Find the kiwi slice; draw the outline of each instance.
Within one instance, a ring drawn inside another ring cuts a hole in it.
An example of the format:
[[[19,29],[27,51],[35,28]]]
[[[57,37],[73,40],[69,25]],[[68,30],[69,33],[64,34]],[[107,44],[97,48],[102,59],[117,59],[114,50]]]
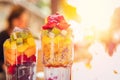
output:
[[[23,44],[23,39],[21,38],[17,38],[16,42],[17,44],[18,45]]]
[[[10,36],[10,40],[13,41],[17,39],[17,37],[16,33],[12,33]]]
[[[52,30],[53,33],[57,35],[60,34],[61,30],[57,28],[54,27]]]
[[[21,36],[24,40],[25,39],[28,37],[28,33],[24,32],[22,34],[21,32]]]
[[[42,33],[44,35],[48,35],[49,30],[48,32],[48,30],[43,30]]]

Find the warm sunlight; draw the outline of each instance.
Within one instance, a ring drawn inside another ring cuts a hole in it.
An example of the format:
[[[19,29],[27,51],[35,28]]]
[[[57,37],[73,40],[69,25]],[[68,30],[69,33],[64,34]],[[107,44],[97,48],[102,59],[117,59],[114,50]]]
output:
[[[76,7],[77,11],[77,13],[81,16],[82,20],[82,23],[86,25],[88,25],[90,26],[88,27],[95,26],[97,30],[104,30],[109,28],[110,23],[110,19],[113,12],[116,7],[117,7],[120,2],[120,1],[116,0],[108,0],[110,1],[106,0],[74,0],[74,1],[72,0],[68,0],[68,3]]]

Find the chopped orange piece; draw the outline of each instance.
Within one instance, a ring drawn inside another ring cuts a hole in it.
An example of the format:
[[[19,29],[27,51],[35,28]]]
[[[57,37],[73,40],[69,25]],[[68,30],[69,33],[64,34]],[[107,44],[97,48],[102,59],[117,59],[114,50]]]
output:
[[[35,46],[28,48],[25,52],[25,54],[28,56],[26,57],[30,57],[36,53],[36,47]]]

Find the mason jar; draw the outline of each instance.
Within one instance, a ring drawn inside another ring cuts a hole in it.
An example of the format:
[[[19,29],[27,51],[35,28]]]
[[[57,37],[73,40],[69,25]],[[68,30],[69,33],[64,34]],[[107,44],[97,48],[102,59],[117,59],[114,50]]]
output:
[[[19,28],[15,29],[14,30],[10,36],[10,38],[5,41],[4,46],[4,53],[5,63],[4,61],[6,68],[6,80],[34,80],[35,78],[35,74],[36,58],[36,48],[35,41],[30,32],[28,31],[30,30],[24,29],[17,29]]]
[[[45,80],[71,80],[71,68],[73,61],[73,44],[72,31],[69,27],[67,30],[62,30],[60,33],[56,34],[55,34],[51,31],[46,30],[42,30],[42,39],[41,37],[42,45],[43,61],[44,67]]]

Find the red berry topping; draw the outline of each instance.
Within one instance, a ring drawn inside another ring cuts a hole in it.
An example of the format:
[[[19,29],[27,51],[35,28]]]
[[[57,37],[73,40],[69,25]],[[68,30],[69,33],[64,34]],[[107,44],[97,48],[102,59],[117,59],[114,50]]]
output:
[[[49,24],[44,25],[42,28],[45,29],[51,29],[55,26],[49,26]]]
[[[59,21],[64,20],[64,17],[63,16],[58,14],[54,14],[54,15],[49,16],[47,19],[48,22],[52,21],[61,22]]]
[[[62,20],[58,25],[57,27],[61,30],[64,30],[68,28],[69,27],[69,23],[68,25],[65,20]]]
[[[52,15],[47,18],[47,23],[41,28],[46,29],[54,29],[52,28],[56,27],[61,30],[67,29],[69,26],[69,25],[65,20],[63,16],[58,14],[54,14],[56,15]]]

